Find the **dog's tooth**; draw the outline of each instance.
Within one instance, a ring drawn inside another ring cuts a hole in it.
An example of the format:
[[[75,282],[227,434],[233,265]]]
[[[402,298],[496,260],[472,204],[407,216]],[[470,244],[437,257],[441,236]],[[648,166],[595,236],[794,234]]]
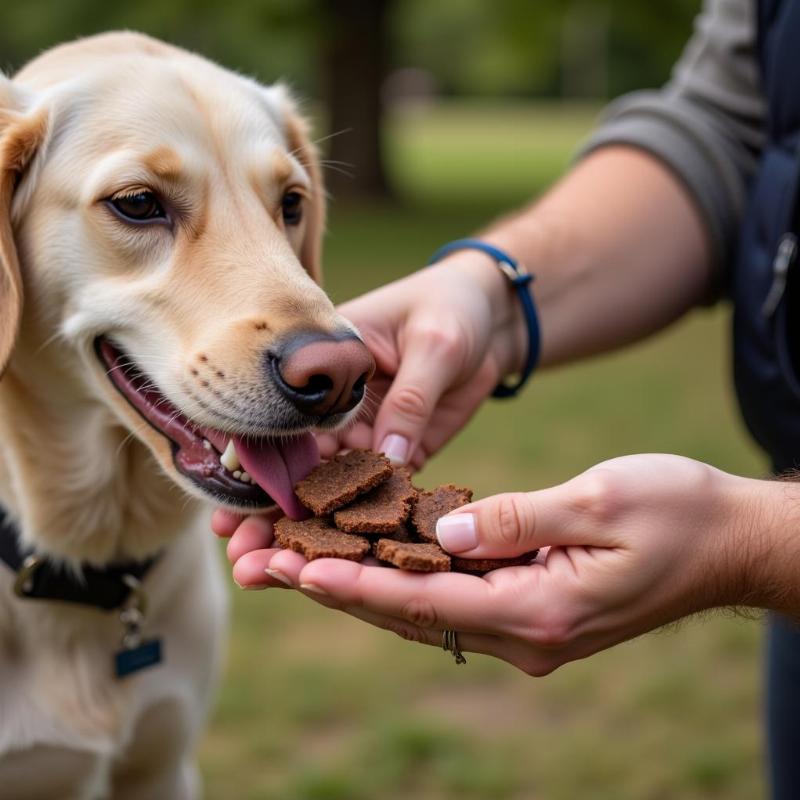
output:
[[[229,440],[225,450],[220,459],[221,464],[230,472],[241,470],[241,464],[233,442],[233,440]]]
[[[241,476],[241,480],[248,483],[252,480],[250,475],[246,471],[242,471]]]
[[[239,470],[234,470],[232,474],[235,479],[241,479],[243,473]]]
[[[210,441],[204,438],[203,443],[203,447],[207,450],[211,450],[214,448],[213,447]]]

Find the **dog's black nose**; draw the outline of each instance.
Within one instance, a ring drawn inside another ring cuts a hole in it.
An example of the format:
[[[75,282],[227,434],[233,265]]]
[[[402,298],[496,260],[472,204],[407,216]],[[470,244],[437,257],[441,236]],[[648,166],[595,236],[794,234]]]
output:
[[[270,353],[269,361],[274,382],[283,395],[302,413],[320,417],[347,412],[359,403],[365,393],[365,384],[375,371],[375,361],[363,342],[350,332],[344,336],[317,332],[305,332],[288,339]]]

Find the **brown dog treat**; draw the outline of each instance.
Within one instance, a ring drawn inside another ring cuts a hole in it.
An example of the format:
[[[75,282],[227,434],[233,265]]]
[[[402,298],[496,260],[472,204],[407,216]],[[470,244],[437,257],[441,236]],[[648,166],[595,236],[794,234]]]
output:
[[[301,554],[308,560],[331,557],[359,561],[370,551],[370,542],[365,538],[342,532],[333,527],[330,520],[326,518],[313,518],[301,521],[292,520],[286,516],[276,522],[274,530],[276,543],[281,547],[291,549]]]
[[[450,570],[451,558],[437,545],[426,543],[408,543],[384,538],[377,541],[375,548],[375,554],[378,559],[388,562],[402,569],[420,572],[438,572]]]
[[[400,542],[405,542],[407,543],[420,542],[416,534],[408,523],[404,523],[390,534],[385,535],[385,538]]]
[[[502,559],[470,559],[451,556],[452,570],[455,572],[462,572],[478,574],[482,574],[499,568],[515,566],[524,566],[529,564],[538,554],[538,549],[517,557]]]
[[[348,533],[371,533],[388,534],[394,532],[409,516],[412,500],[417,494],[411,483],[410,473],[404,468],[395,468],[390,478],[375,489],[357,499],[353,504],[334,512],[334,520],[337,528]]]
[[[417,496],[411,514],[411,521],[420,539],[433,543],[437,542],[435,529],[437,520],[448,513],[470,502],[472,498],[472,489],[462,488],[450,484],[438,487],[431,492],[421,491]]]
[[[372,554],[377,557],[377,550],[378,542],[382,539],[405,543],[420,543],[419,539],[407,524],[403,524],[390,533],[381,535],[381,539],[373,540],[372,545]]]
[[[351,502],[358,496],[378,486],[391,476],[392,468],[388,459],[383,455],[369,451],[357,449],[321,464],[295,486],[295,492],[302,503],[318,516],[325,515]]]

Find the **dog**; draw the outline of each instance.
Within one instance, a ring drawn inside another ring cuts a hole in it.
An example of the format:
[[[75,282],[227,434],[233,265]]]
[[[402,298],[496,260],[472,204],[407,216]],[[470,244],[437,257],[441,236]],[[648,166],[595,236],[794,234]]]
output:
[[[336,428],[357,416],[374,362],[354,327],[338,314],[318,283],[325,198],[315,149],[289,92],[281,85],[266,87],[183,50],[137,33],[118,32],[83,39],[48,50],[10,79],[0,75],[0,494],[5,562],[0,561],[0,782],[3,798],[177,800],[199,796],[193,752],[212,698],[224,647],[226,608],[224,584],[207,518],[211,503],[242,511],[280,507],[292,517],[303,514],[291,487],[319,461],[311,429]]]

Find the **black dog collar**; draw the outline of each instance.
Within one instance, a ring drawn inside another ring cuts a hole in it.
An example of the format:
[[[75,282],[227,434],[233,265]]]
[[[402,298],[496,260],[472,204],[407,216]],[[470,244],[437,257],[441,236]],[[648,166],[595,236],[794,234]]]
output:
[[[21,550],[18,531],[5,510],[0,507],[0,558],[17,576],[15,591],[18,596],[31,599],[52,600],[81,604],[109,611],[119,609],[125,605],[141,581],[157,560],[157,556],[143,561],[119,563],[100,569],[84,564],[78,573],[67,570],[42,556]]]

